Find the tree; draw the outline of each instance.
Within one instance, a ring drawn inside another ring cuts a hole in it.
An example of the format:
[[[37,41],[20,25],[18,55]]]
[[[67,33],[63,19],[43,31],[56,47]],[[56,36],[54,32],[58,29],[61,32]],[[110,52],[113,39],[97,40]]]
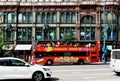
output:
[[[0,53],[2,52],[2,47],[5,43],[4,43],[3,33],[2,30],[0,30]],[[1,54],[0,54],[1,55]]]
[[[64,34],[64,38],[61,40],[65,41],[76,40],[76,38],[74,36],[72,31],[71,30],[67,30],[69,31]]]

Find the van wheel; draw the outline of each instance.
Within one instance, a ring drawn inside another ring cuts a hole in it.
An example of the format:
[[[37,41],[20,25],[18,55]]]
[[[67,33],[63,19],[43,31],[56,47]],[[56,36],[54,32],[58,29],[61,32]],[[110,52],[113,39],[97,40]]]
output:
[[[80,65],[83,65],[84,64],[84,60],[80,59],[79,59],[77,63]]]
[[[53,61],[52,60],[48,60],[46,63],[46,65],[52,65],[53,63]]]
[[[42,72],[35,72],[33,75],[32,79],[34,80],[32,81],[42,81],[44,78],[44,76]]]

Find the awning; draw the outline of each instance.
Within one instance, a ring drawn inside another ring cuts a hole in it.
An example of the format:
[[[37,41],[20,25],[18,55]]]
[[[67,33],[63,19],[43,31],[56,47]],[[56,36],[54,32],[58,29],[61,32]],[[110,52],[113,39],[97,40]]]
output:
[[[17,46],[16,44],[15,50],[31,50],[32,45],[30,44],[18,44]]]

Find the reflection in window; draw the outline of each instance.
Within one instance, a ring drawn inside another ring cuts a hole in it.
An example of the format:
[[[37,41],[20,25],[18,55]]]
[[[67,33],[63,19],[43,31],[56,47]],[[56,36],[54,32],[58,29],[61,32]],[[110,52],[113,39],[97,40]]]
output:
[[[65,14],[63,13],[61,13],[61,23],[65,23]]]
[[[32,40],[31,39],[32,33],[32,29],[31,28],[23,27],[19,28],[21,27],[18,27],[17,32],[17,40],[26,41]]]
[[[95,40],[95,27],[81,27],[80,30],[80,39],[83,40]]]
[[[56,28],[55,27],[51,27],[50,30],[50,34],[49,32],[50,38],[51,40],[55,40],[56,38]]]
[[[7,25],[5,29],[3,30],[4,32],[3,33],[5,41],[13,41],[14,37],[14,29],[11,25]]]
[[[50,23],[51,23],[52,19],[51,21],[51,17],[50,13],[47,13],[47,22]]]
[[[62,39],[66,36],[64,35],[67,35],[69,31],[73,31],[72,32],[74,39],[76,37],[75,34],[76,34],[75,27],[60,27],[60,39]]]
[[[72,19],[72,23],[75,23],[76,21],[76,17],[75,13],[72,13],[71,15]]]
[[[70,20],[70,16],[71,18],[70,13],[66,13],[67,24],[68,23],[70,23],[71,19]]]
[[[95,19],[91,16],[87,15],[88,16],[84,16],[81,20],[82,20],[81,23],[88,23],[86,24],[90,23],[88,24],[95,23]]]
[[[45,13],[42,13],[42,23],[43,23],[47,22],[45,20]]]
[[[39,13],[38,12],[36,16],[37,20],[37,23],[41,23],[41,14]]]
[[[32,23],[33,19],[32,13],[29,13],[28,16],[28,22],[31,23]]]
[[[61,23],[75,23],[76,21],[76,16],[75,12],[61,12],[60,19]]]
[[[52,21],[53,19],[53,23],[56,23],[57,19],[56,13],[53,13],[52,15],[53,17]]]
[[[12,21],[12,14],[10,12],[8,15],[8,23],[11,23]]]
[[[18,22],[21,23],[22,23],[22,16],[21,12],[18,16]]]
[[[42,40],[42,28],[36,28],[36,40]]]

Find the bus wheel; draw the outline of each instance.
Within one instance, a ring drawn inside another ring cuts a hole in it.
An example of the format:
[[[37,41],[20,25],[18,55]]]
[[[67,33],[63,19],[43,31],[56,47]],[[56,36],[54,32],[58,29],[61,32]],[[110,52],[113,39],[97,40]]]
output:
[[[83,65],[84,64],[84,60],[80,59],[79,58],[78,63],[79,65]]]
[[[52,60],[48,60],[46,63],[46,65],[52,65],[53,63],[53,61]]]

